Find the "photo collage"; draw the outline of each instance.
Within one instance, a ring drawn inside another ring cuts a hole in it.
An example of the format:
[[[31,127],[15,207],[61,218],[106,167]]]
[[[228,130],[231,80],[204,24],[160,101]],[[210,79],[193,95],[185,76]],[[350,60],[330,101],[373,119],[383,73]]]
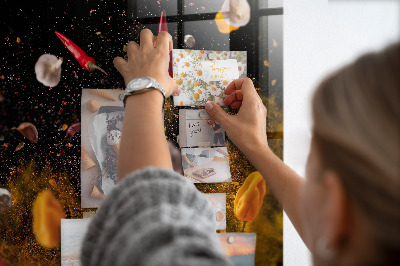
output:
[[[182,90],[182,94],[173,97],[173,107],[178,115],[175,120],[178,124],[176,142],[168,141],[174,170],[194,183],[228,183],[232,181],[229,163],[229,156],[225,141],[225,131],[218,121],[209,115],[204,108],[205,104],[211,100],[223,106],[224,90],[232,80],[246,76],[246,52],[210,51],[174,49],[173,54],[173,72],[174,78]],[[98,208],[105,197],[118,183],[118,168],[119,146],[124,115],[124,109],[122,100],[123,90],[107,89],[82,89],[81,106],[82,129],[81,138],[81,208]],[[226,200],[226,193],[205,193],[215,212],[216,229],[220,232],[226,232],[227,225]],[[72,261],[76,259],[69,252],[64,252],[66,259]],[[63,226],[76,226],[72,224],[65,220]],[[63,238],[68,242],[70,237],[78,237],[68,235]],[[237,233],[246,239],[246,234]],[[231,246],[235,247],[232,243],[227,243]]]

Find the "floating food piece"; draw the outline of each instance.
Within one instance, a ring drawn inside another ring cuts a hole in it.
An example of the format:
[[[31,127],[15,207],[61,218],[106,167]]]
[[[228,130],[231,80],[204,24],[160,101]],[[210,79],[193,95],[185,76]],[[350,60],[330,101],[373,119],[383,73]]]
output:
[[[38,141],[38,132],[36,126],[29,122],[23,122],[16,128],[22,135],[28,139],[33,143],[37,143]]]
[[[50,191],[46,190],[39,193],[33,205],[33,231],[35,235],[37,240],[40,244],[46,248],[54,248],[59,244],[60,240],[60,235],[61,219],[65,217],[62,208],[60,204]]]
[[[86,105],[87,109],[91,112],[94,113],[98,111],[100,107],[100,103],[98,101],[94,100],[91,100],[86,103]]]
[[[4,213],[5,212],[10,209],[11,209],[12,205],[12,196],[10,192],[6,189],[2,188],[0,188],[0,214]]]
[[[195,39],[192,35],[188,34],[184,36],[184,43],[190,48],[194,47],[195,43]]]
[[[222,13],[223,12],[219,12],[216,14],[215,21],[219,31],[222,33],[227,34],[231,32],[239,29],[239,27],[235,27],[231,25],[226,22]]]
[[[18,144],[15,150],[16,151],[17,151],[21,150],[24,146],[24,142],[22,140],[22,142]]]
[[[247,1],[248,0],[225,0],[221,8],[221,12],[223,16],[227,23],[228,24],[232,26],[238,28],[247,25],[250,20],[250,6]]]
[[[90,196],[95,198],[104,199],[105,197],[106,196],[102,193],[101,192],[96,186],[93,186],[92,192],[91,192]]]
[[[121,137],[121,131],[119,130],[112,130],[108,132],[107,137],[107,141],[108,145],[110,145],[118,156],[119,154],[120,143]]]
[[[80,132],[81,127],[81,123],[80,122],[72,124],[72,125],[67,129],[65,138],[58,144],[55,145],[57,146],[61,145],[67,141],[69,141],[79,130]]]
[[[277,81],[278,80],[272,80],[271,85],[274,86],[275,86],[275,85]]]
[[[49,182],[53,187],[56,187],[57,184],[55,180],[54,179],[50,179]]]
[[[243,184],[239,189],[236,195],[234,203],[234,212],[237,218],[242,221],[253,221],[258,214],[260,209],[263,202],[263,199],[266,193],[266,184],[264,179],[260,173],[257,171],[252,173],[248,176]]]
[[[63,61],[62,57],[59,60],[56,56],[49,54],[44,54],[39,57],[39,58],[35,65],[35,71],[37,80],[47,87],[53,87],[57,86],[60,81],[61,77],[61,65]]]
[[[82,147],[81,150],[81,158],[83,166],[84,169],[86,170],[91,168],[95,166],[96,164],[86,150]]]
[[[86,53],[79,47],[64,35],[56,31],[57,32],[55,32],[57,36],[76,59],[82,67],[86,70],[90,72],[92,72],[96,69],[101,70],[104,74],[108,75],[105,71],[96,65],[94,59],[86,55]]]
[[[68,126],[67,124],[63,124],[62,127],[63,132],[64,131],[67,130]]]
[[[271,40],[273,41],[273,46],[276,48],[278,45],[277,41],[275,39]]]
[[[104,89],[89,89],[89,91],[97,95],[113,101],[116,101],[116,98],[106,90]]]

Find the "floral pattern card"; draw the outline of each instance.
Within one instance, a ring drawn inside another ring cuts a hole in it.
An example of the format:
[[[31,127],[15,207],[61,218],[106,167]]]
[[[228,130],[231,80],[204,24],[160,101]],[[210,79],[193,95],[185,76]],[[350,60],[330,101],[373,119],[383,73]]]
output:
[[[174,96],[174,106],[204,106],[209,100],[223,105],[224,91],[228,84],[235,79],[247,77],[247,51],[222,51],[200,50],[173,49],[173,72],[174,78],[179,86],[181,86],[182,91],[179,96]]]

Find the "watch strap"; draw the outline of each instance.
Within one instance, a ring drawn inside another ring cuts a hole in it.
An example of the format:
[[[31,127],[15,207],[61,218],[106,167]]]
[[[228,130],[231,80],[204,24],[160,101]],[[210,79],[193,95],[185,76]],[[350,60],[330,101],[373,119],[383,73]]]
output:
[[[126,106],[126,101],[127,97],[133,95],[139,91],[142,93],[148,91],[152,90],[156,90],[160,91],[163,96],[163,102],[162,109],[163,109],[165,104],[166,98],[166,94],[164,89],[155,79],[150,77],[145,77],[151,80],[150,86],[142,88],[138,90],[128,90],[129,87],[130,89],[130,85],[136,81],[138,79],[134,79],[130,81],[127,85],[127,89],[126,89],[125,89],[123,101],[124,107]]]

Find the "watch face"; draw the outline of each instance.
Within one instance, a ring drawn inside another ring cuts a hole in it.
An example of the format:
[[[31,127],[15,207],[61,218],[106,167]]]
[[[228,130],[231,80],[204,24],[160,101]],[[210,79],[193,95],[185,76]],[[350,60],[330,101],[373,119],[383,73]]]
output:
[[[140,78],[136,79],[133,83],[132,81],[131,88],[136,89],[140,89],[147,88],[150,83],[151,83],[150,79],[146,78]]]

